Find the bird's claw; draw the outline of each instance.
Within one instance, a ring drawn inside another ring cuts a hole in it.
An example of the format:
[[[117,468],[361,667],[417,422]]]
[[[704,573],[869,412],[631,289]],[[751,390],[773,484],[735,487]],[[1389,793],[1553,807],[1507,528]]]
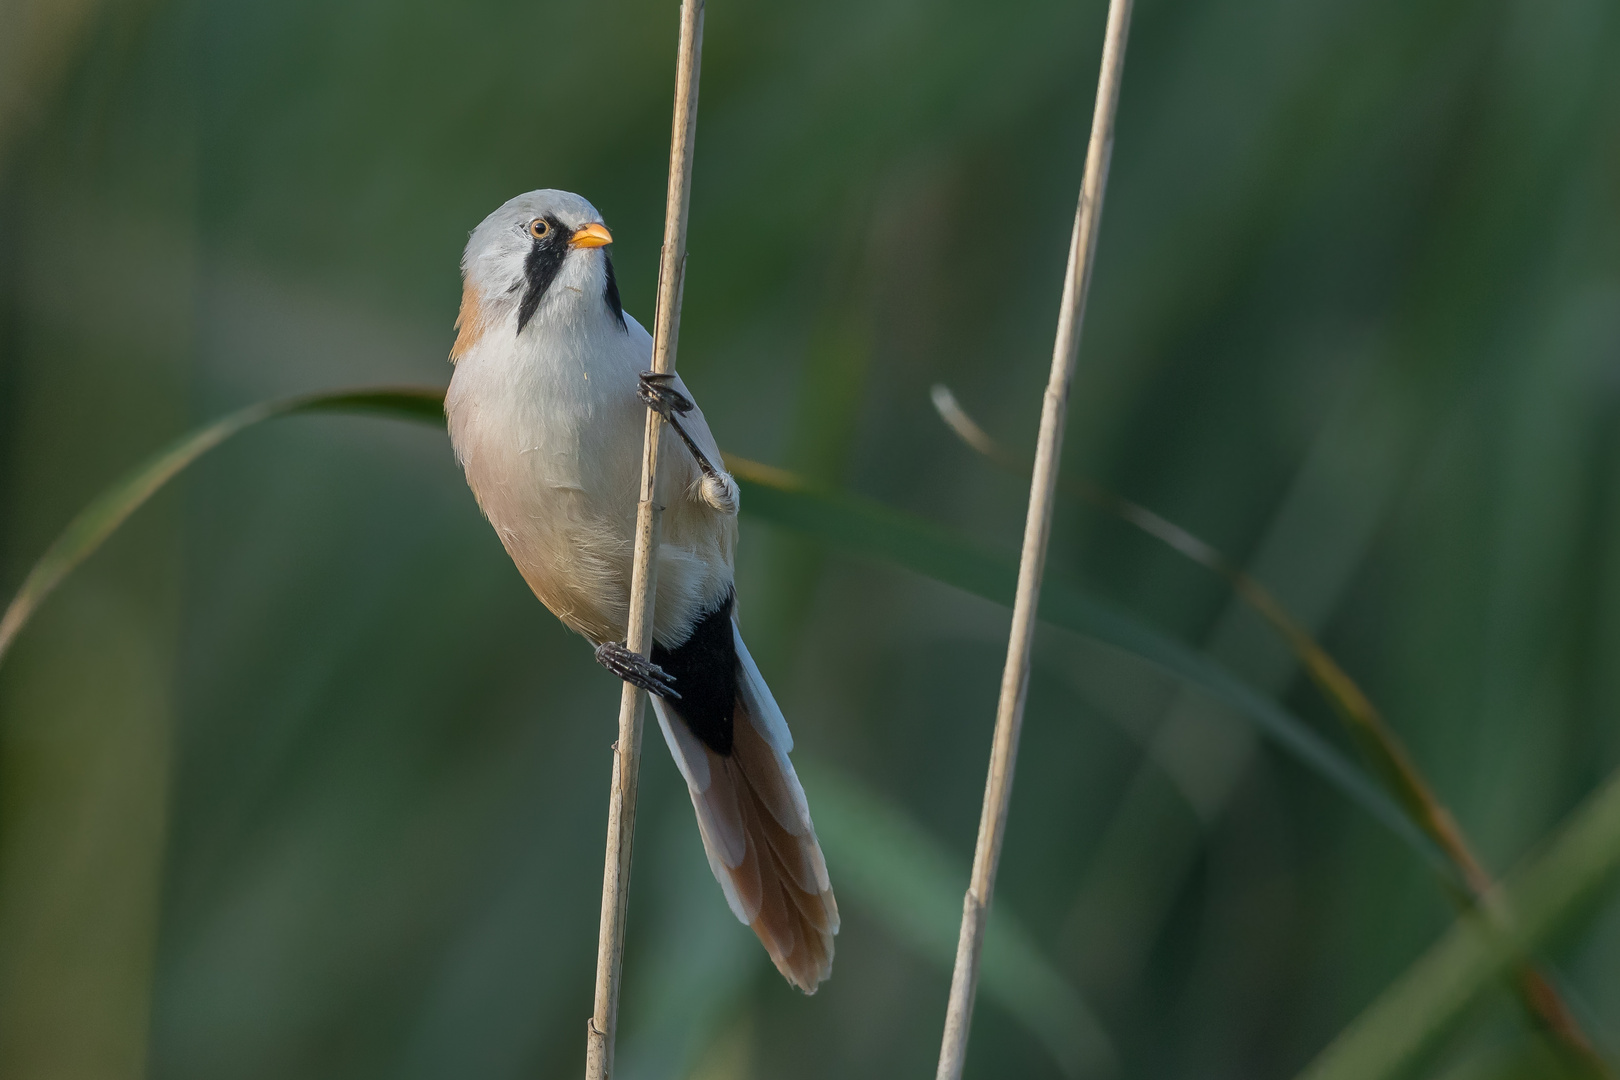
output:
[[[648,692],[670,700],[679,700],[682,696],[673,688],[675,678],[658,665],[630,650],[621,642],[608,642],[595,647],[595,658],[598,663],[623,680]]]
[[[672,386],[674,374],[648,371],[641,374],[638,381],[638,396],[652,409],[668,419],[691,412],[695,407],[692,400]]]

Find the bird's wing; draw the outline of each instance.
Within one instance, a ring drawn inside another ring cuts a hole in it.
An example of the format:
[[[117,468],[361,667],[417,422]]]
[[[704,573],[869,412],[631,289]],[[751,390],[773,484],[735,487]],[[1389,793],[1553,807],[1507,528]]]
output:
[[[697,406],[690,412],[681,416],[681,422],[697,444],[710,458],[717,468],[721,467],[721,456],[720,449],[704,417],[701,407],[696,405],[696,399],[678,374],[674,381],[676,388]]]

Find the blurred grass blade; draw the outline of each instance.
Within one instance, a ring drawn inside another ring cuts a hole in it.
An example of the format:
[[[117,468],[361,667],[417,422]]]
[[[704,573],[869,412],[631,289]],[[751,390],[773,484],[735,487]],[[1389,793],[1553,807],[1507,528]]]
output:
[[[1408,751],[1361,688],[1264,585],[1196,535],[1140,505],[1084,479],[1062,481],[1066,493],[1114,515],[1224,578],[1241,600],[1273,627],[1354,737],[1392,795],[1403,805],[1412,819],[1446,855],[1471,893],[1487,892],[1493,883],[1471,850],[1454,819],[1417,768]],[[942,420],[964,443],[1005,470],[1026,478],[1033,463],[1015,454],[991,436],[963,409],[949,388],[937,383],[931,390],[931,399]]]
[[[744,511],[853,552],[894,562],[914,571],[1004,605],[1011,605],[1018,570],[1012,558],[985,550],[919,518],[857,496],[816,487],[785,471],[728,455],[727,465],[742,485]],[[1452,876],[1454,871],[1435,846],[1363,772],[1297,718],[1209,658],[1143,624],[1133,616],[1090,597],[1068,583],[1048,578],[1042,590],[1040,612],[1042,620],[1095,638],[1148,661],[1233,708],[1294,757],[1334,785],[1414,849],[1443,876]]]
[[[1060,480],[1064,492],[1121,519],[1224,578],[1237,596],[1274,628],[1343,723],[1390,794],[1449,861],[1466,892],[1448,890],[1460,907],[1489,892],[1494,883],[1454,818],[1417,766],[1406,747],[1364,691],[1266,586],[1196,535],[1138,504],[1086,480]],[[1612,1074],[1552,984],[1535,966],[1526,963],[1515,973],[1514,986],[1528,1014],[1594,1074],[1605,1077]],[[972,419],[948,387],[938,383],[931,388],[931,399],[942,420],[967,445],[1012,474],[1027,479],[1033,464],[1003,446]]]
[[[954,961],[961,915],[961,884],[966,868],[904,813],[851,779],[829,768],[802,761],[798,764],[814,803],[818,833],[833,858],[831,868],[841,888],[856,904],[882,919],[892,933],[948,973]],[[982,986],[985,993],[1036,1036],[1068,1077],[1115,1075],[1119,1068],[1112,1042],[1071,983],[1049,963],[1031,937],[1002,905],[993,909],[983,957]]]
[[[1400,1075],[1455,1022],[1486,986],[1597,898],[1620,870],[1620,772],[1616,772],[1572,815],[1540,857],[1493,892],[1493,903],[1512,914],[1506,924],[1476,915],[1466,915],[1323,1052],[1302,1074],[1302,1080],[1373,1080]]]
[[[247,428],[274,417],[317,412],[374,413],[424,422],[443,423],[443,390],[427,387],[401,387],[338,391],[305,395],[251,405],[186,435],[99,494],[73,520],[33,566],[0,620],[0,663],[35,610],[73,569],[93,553],[112,533],[166,483],[200,457]]]

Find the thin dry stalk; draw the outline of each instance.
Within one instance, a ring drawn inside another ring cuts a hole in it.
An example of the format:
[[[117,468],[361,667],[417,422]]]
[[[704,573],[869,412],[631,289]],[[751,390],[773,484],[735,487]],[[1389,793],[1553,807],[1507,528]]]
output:
[[[1449,859],[1466,891],[1453,893],[1460,909],[1478,908],[1491,923],[1505,932],[1511,917],[1500,905],[1494,880],[1474,853],[1458,823],[1415,764],[1407,748],[1363,690],[1268,588],[1199,537],[1140,505],[1088,481],[1064,479],[1059,489],[1113,514],[1223,577],[1234,591],[1277,631],[1372,763],[1383,782],[1410,817]],[[1610,1078],[1613,1074],[1548,977],[1526,958],[1515,969],[1512,982],[1529,1018],[1558,1044],[1568,1060],[1585,1075]],[[1001,467],[1021,476],[1030,472],[1032,464],[994,439],[963,409],[947,386],[933,386],[932,401],[944,421],[962,441]]]
[[[990,763],[970,885],[967,891],[937,1074],[938,1080],[959,1080],[963,1070],[984,935],[1003,839],[1030,668],[1030,653],[1051,522],[1067,404],[1094,261],[1097,236],[1113,142],[1113,134],[1132,0],[1110,0],[1096,101],[1081,191],[1071,241],[1049,382],[1045,392],[1008,649],[1001,685]]]
[[[614,755],[593,1012],[588,1024],[586,1080],[607,1080],[612,1074],[646,693],[626,682],[623,686]],[[674,371],[685,263],[685,251],[704,14],[704,0],[682,0],[665,228],[660,262],[652,369],[658,372]],[[650,654],[656,584],[656,552],[662,508],[656,501],[663,417],[649,408],[644,435],[644,454],[637,515],[626,646],[644,657]]]

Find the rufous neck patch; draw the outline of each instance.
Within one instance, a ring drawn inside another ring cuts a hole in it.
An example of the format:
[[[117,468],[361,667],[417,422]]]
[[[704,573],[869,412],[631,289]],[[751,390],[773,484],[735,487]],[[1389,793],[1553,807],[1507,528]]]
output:
[[[451,362],[457,362],[478,343],[487,328],[487,318],[478,288],[469,280],[464,279],[463,296],[455,327],[458,332],[450,353]]]

